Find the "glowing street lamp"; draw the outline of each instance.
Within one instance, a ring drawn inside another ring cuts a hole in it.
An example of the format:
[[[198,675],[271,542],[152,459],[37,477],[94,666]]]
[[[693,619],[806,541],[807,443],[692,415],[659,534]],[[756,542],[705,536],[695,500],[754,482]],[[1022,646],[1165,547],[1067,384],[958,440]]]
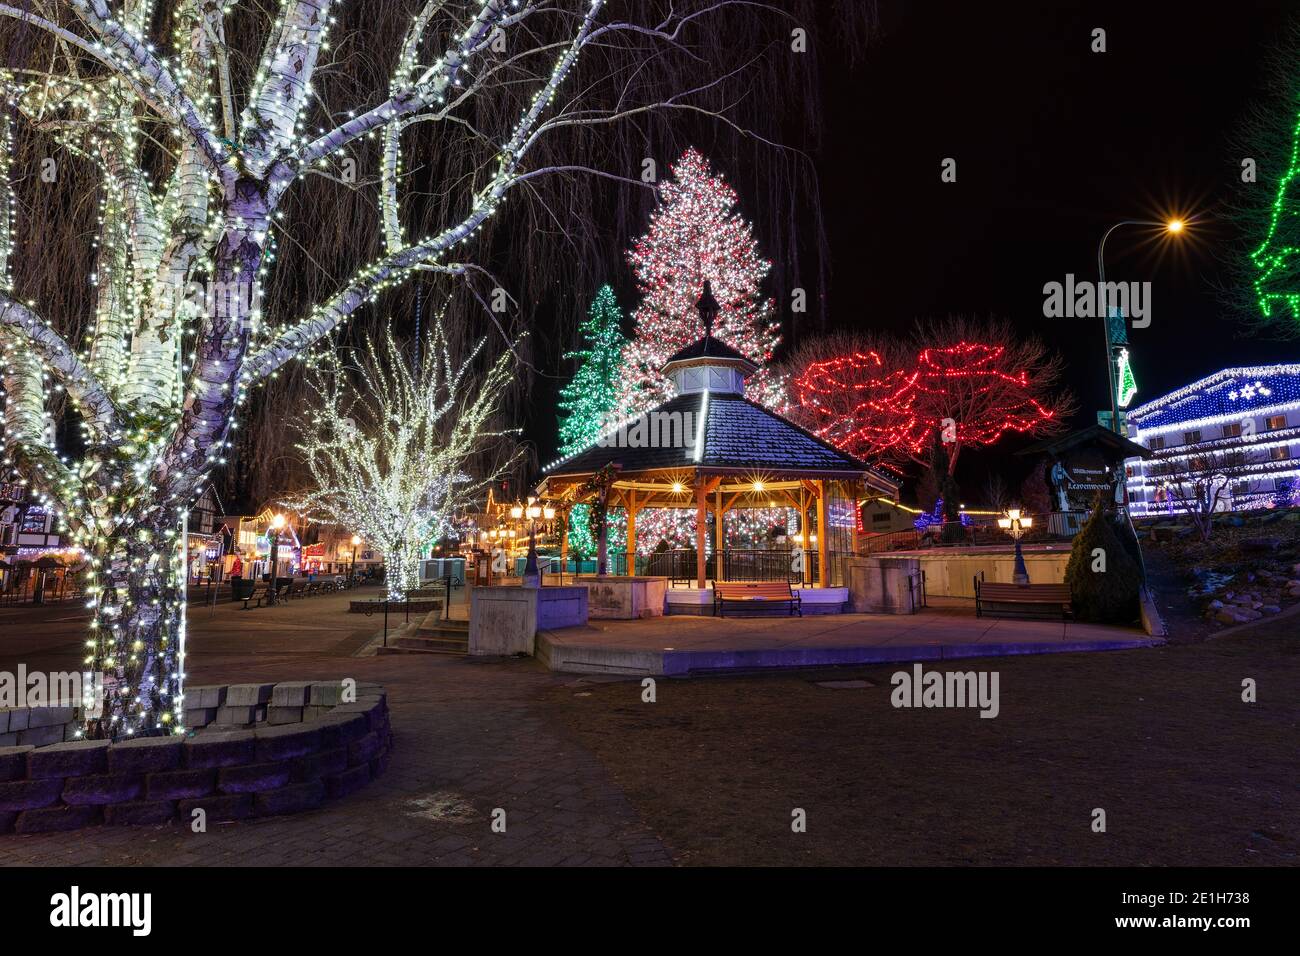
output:
[[[1009,509],[1007,516],[998,519],[998,526],[1009,533],[1015,541],[1015,565],[1013,577],[1013,583],[1020,585],[1026,585],[1030,583],[1021,547],[1021,537],[1027,529],[1031,528],[1033,523],[1032,518],[1022,513],[1021,509]]]
[[[286,523],[284,515],[278,513],[272,516],[268,533],[270,541],[269,559],[270,563],[270,587],[268,595],[268,605],[273,605],[277,603],[278,572],[278,550],[279,536]]]
[[[352,550],[351,555],[351,563],[348,580],[350,586],[354,579],[356,555],[357,550],[361,543],[361,538],[354,534],[351,539]]]
[[[537,498],[529,496],[526,509],[517,507],[512,510],[512,516],[519,517],[515,512],[520,511],[527,516],[529,523],[529,544],[522,584],[527,587],[540,587],[540,572],[537,560],[536,543],[536,520],[543,515],[543,508],[536,503]],[[554,509],[547,509],[553,518]]]
[[[1139,225],[1158,228],[1166,235],[1177,237],[1183,235],[1187,224],[1183,219],[1175,217],[1162,221],[1129,219],[1118,222],[1108,228],[1101,237],[1098,248],[1098,269],[1099,275],[1098,298],[1100,304],[1105,284],[1104,250],[1107,238],[1117,229],[1126,225]],[[1105,309],[1102,317],[1106,350],[1111,420],[1111,428],[1114,432],[1122,434],[1118,413],[1119,407],[1115,375],[1119,349],[1118,345],[1112,340],[1109,309]]]

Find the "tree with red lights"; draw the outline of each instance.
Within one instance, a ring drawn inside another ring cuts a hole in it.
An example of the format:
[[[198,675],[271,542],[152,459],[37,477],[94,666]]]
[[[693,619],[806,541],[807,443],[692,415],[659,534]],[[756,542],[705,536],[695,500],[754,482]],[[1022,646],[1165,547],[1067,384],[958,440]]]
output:
[[[672,396],[672,385],[659,371],[669,356],[703,336],[696,304],[707,279],[721,307],[712,334],[764,367],[780,339],[772,300],[761,296],[760,285],[772,265],[760,256],[750,224],[736,211],[738,196],[699,151],[691,147],[682,155],[659,190],[660,206],[651,216],[649,229],[628,253],[642,298],[634,316],[636,335],[627,351],[623,393],[617,406],[638,415]],[[770,371],[762,368],[750,382],[754,399],[779,406],[785,395]]]
[[[1057,389],[1065,363],[1036,338],[1019,338],[1006,320],[989,322],[955,318],[921,325],[905,349],[884,341],[860,342],[832,339],[817,358],[815,345],[797,355],[792,388],[796,419],[835,446],[870,461],[897,468],[912,462],[926,468],[933,436],[937,433],[947,449],[947,470],[953,474],[963,448],[992,445],[1009,433],[1040,436],[1059,430],[1075,408],[1070,395]]]

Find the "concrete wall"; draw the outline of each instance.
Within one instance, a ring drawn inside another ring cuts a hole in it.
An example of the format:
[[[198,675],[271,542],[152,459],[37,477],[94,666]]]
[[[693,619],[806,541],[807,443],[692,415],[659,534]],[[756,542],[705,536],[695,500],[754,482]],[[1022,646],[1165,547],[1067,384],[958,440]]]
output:
[[[470,655],[489,656],[521,654],[534,655],[535,639],[538,630],[586,625],[588,618],[588,590],[584,585],[557,587],[476,587],[471,590],[469,649]]]
[[[935,553],[909,552],[909,556],[918,558],[926,577],[926,593],[931,596],[974,597],[973,579],[980,571],[984,571],[984,580],[991,583],[1013,583],[1014,551],[997,552],[983,551],[972,552],[953,549],[936,549]],[[1058,550],[1049,551],[1025,551],[1024,556],[1031,583],[1050,584],[1063,584],[1070,551],[1067,545]]]
[[[581,576],[576,582],[588,590],[588,608],[590,617],[600,619],[641,619],[664,615],[667,578],[644,576],[631,577],[625,576]]]
[[[879,555],[863,558],[849,558],[846,562],[852,611],[868,613],[910,614],[916,611],[912,590],[921,566],[920,559],[914,556],[901,557],[897,556]]]

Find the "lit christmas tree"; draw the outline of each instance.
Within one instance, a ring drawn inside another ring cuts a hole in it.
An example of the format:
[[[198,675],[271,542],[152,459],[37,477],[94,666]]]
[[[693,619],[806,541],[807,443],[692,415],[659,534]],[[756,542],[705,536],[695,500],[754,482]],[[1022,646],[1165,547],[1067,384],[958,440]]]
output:
[[[659,189],[660,206],[651,216],[649,231],[635,243],[628,255],[643,299],[634,314],[636,336],[625,351],[626,367],[617,405],[631,414],[644,413],[674,395],[672,384],[660,371],[666,359],[703,335],[697,304],[706,279],[721,307],[713,326],[713,334],[754,361],[761,369],[746,383],[749,397],[779,412],[786,404],[784,381],[766,366],[780,340],[772,299],[762,297],[760,287],[772,264],[760,256],[750,223],[737,212],[738,196],[722,177],[712,173],[708,160],[692,147],[683,154]],[[694,515],[690,510],[657,510],[645,511],[638,521],[638,550],[644,555],[663,542],[674,548],[694,547]],[[736,529],[737,541],[758,542],[766,538],[767,524],[782,525],[787,520],[784,511],[774,511],[770,522],[744,520]]]
[[[566,358],[578,359],[580,364],[572,381],[561,390],[560,408],[567,412],[560,420],[560,455],[566,457],[590,446],[622,417],[615,403],[624,365],[623,352],[628,342],[621,329],[622,312],[610,287],[604,284],[599,290],[579,331],[587,347],[567,354]],[[596,547],[590,525],[590,508],[585,505],[577,505],[570,514],[569,547],[572,552],[582,555],[594,554]]]
[[[636,415],[673,396],[672,384],[659,371],[670,355],[700,338],[703,333],[696,305],[707,279],[721,307],[712,333],[761,366],[750,383],[751,397],[778,411],[784,399],[777,377],[765,368],[780,340],[772,299],[761,298],[760,285],[772,265],[760,257],[750,224],[735,211],[739,196],[720,176],[712,174],[707,159],[691,147],[671,169],[671,178],[659,188],[661,205],[652,215],[648,232],[638,240],[628,254],[643,299],[634,314],[636,336],[626,352],[627,370],[618,404]]]

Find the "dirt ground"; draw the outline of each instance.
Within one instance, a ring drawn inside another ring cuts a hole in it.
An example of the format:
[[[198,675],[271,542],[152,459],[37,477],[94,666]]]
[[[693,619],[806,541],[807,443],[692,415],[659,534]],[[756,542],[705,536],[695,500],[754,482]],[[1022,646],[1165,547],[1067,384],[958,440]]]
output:
[[[1000,678],[1000,715],[982,720],[975,709],[897,709],[890,704],[892,665],[809,674],[658,681],[655,703],[643,703],[640,682],[578,682],[550,690],[546,710],[596,756],[679,863],[772,865],[1049,864],[1094,865],[1297,865],[1300,855],[1300,631],[1294,619],[1266,623],[1244,634],[1201,643],[1131,651],[958,661],[926,665],[927,670],[997,670]],[[824,680],[868,680],[872,687],[833,689],[817,685]],[[1257,681],[1258,703],[1242,702],[1244,678]],[[792,832],[794,810],[806,811],[806,833]],[[1105,810],[1106,832],[1093,832],[1095,808]]]

